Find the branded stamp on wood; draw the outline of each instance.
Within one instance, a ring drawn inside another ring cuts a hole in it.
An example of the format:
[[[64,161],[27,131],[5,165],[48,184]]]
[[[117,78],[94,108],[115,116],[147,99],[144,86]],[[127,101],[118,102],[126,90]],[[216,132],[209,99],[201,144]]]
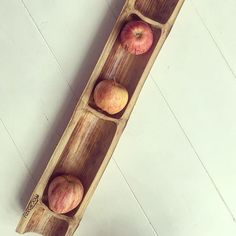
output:
[[[39,196],[40,195],[36,194],[34,195],[33,195],[32,199],[31,199],[26,208],[23,214],[24,217],[26,218],[29,214],[31,210],[35,207],[38,202],[39,198]]]

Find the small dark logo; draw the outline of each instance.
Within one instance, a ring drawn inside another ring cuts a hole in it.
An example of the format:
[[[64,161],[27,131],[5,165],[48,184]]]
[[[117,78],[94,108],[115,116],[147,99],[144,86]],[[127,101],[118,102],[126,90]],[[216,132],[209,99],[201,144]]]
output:
[[[30,212],[35,206],[38,202],[39,198],[39,195],[37,194],[35,194],[30,201],[27,206],[23,214],[24,217],[26,218],[29,214]]]

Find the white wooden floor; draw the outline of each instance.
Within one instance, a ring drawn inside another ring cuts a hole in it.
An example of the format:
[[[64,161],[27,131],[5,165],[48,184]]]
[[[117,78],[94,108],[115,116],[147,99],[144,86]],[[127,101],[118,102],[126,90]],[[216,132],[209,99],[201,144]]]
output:
[[[186,0],[178,19],[155,64],[141,94],[132,116],[109,165],[89,206],[76,235],[81,236],[236,236],[236,49],[236,0]],[[66,125],[78,98],[96,62],[125,0],[0,0],[0,145],[1,149],[0,168],[0,235],[9,236],[17,235],[14,231],[24,207]]]

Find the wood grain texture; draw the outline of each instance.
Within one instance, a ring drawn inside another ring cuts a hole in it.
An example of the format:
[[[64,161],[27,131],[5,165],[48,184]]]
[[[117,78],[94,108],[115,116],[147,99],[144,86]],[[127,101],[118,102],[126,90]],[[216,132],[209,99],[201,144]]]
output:
[[[36,232],[47,236],[72,235],[77,228],[87,206],[109,161],[123,131],[129,118],[144,83],[155,60],[165,40],[168,35],[182,5],[185,0],[168,0],[146,1],[149,4],[140,4],[145,1],[134,0],[127,0],[118,19],[84,91],[78,103],[70,121],[42,176],[32,195],[31,199],[26,209],[27,213],[21,219],[17,228],[17,232],[21,233],[30,232]],[[85,194],[83,199],[79,206],[71,212],[65,215],[59,215],[49,210],[47,200],[47,190],[49,181],[56,176],[65,173],[76,175],[81,179],[85,189]],[[112,116],[102,112],[95,106],[92,97],[94,86],[102,79],[114,79],[126,87],[130,95],[128,104],[122,112]],[[150,24],[154,34],[154,42],[150,51],[143,55],[139,56],[128,55],[121,47],[119,43],[119,34],[124,24],[133,19],[140,19]],[[155,7],[149,8],[153,3]],[[35,202],[35,196],[39,199]]]
[[[172,14],[175,8],[179,1],[180,0],[147,0],[145,1],[141,0],[137,0],[135,3],[135,8],[141,12],[144,15],[154,20],[164,24],[166,23]]]

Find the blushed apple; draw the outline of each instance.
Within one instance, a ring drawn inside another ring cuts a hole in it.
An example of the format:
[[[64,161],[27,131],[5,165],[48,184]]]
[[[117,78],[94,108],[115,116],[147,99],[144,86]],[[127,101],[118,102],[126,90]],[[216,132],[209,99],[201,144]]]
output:
[[[132,54],[139,55],[144,53],[148,51],[151,47],[153,43],[153,33],[149,25],[146,23],[142,21],[138,20],[139,21],[132,21],[127,23],[122,30],[120,35],[120,39],[122,47],[127,51]]]
[[[77,177],[70,175],[63,175],[57,177],[53,179],[49,186],[48,191],[48,196],[49,208],[53,211],[59,214],[63,214],[68,212],[72,210],[78,206],[81,201],[83,197],[84,191],[83,185]]]
[[[94,100],[97,106],[98,107],[104,111],[110,114],[115,114],[121,111],[126,105],[128,101],[128,92],[125,87],[116,82],[115,81],[106,79],[98,83],[96,87],[95,88],[93,96],[94,96]]]

